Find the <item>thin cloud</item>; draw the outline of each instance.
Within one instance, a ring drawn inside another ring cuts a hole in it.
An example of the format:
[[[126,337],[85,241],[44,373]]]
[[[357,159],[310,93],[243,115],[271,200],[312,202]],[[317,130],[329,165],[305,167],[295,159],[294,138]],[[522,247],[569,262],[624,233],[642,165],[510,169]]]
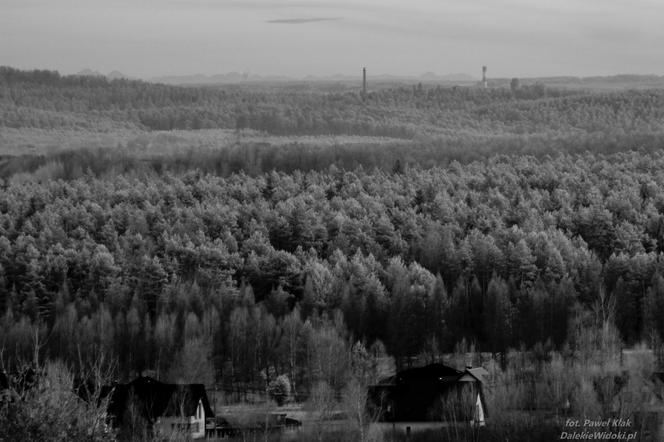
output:
[[[341,20],[341,17],[313,17],[309,18],[298,18],[280,19],[268,20],[267,23],[280,24],[300,24],[316,22],[327,21],[332,21]]]

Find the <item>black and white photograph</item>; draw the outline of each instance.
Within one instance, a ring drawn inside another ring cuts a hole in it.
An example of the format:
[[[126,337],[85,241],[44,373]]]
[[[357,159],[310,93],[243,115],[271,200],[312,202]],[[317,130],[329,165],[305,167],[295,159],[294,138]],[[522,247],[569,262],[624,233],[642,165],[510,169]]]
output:
[[[664,441],[664,1],[645,0],[0,0],[0,442],[443,442]]]

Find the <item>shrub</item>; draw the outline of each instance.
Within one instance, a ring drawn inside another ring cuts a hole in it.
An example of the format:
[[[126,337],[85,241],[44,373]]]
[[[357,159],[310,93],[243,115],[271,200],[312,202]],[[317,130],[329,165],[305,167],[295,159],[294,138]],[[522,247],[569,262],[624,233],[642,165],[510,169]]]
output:
[[[289,380],[286,375],[280,375],[275,379],[270,382],[267,388],[267,393],[279,406],[283,405],[289,396],[291,391],[291,385]]]

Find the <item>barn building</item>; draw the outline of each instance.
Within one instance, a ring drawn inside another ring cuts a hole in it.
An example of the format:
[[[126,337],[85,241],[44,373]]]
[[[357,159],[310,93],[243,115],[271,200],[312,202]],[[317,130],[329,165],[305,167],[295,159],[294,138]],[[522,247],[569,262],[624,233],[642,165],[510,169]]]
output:
[[[483,389],[484,377],[489,374],[485,369],[468,367],[462,371],[438,363],[402,371],[370,387],[368,401],[369,411],[381,421],[386,422],[431,422],[472,423],[483,426],[488,415]]]
[[[102,387],[101,398],[109,397],[108,412],[114,426],[121,427],[126,419],[142,419],[145,423],[148,431],[156,437],[168,437],[175,434],[185,434],[194,439],[205,437],[205,427],[206,419],[213,418],[214,414],[210,406],[204,384],[171,384],[163,383],[150,377],[139,377],[127,384],[119,384]]]

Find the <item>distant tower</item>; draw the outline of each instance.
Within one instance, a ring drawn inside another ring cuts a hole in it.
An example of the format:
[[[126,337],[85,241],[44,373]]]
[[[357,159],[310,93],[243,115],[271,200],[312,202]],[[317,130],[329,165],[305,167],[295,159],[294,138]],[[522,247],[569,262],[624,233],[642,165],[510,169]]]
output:
[[[363,96],[366,95],[367,89],[366,69],[366,67],[365,66],[363,69],[363,87],[362,92]]]
[[[487,70],[487,66],[482,66],[482,81],[483,87],[487,88],[488,86],[488,84],[486,74]]]

